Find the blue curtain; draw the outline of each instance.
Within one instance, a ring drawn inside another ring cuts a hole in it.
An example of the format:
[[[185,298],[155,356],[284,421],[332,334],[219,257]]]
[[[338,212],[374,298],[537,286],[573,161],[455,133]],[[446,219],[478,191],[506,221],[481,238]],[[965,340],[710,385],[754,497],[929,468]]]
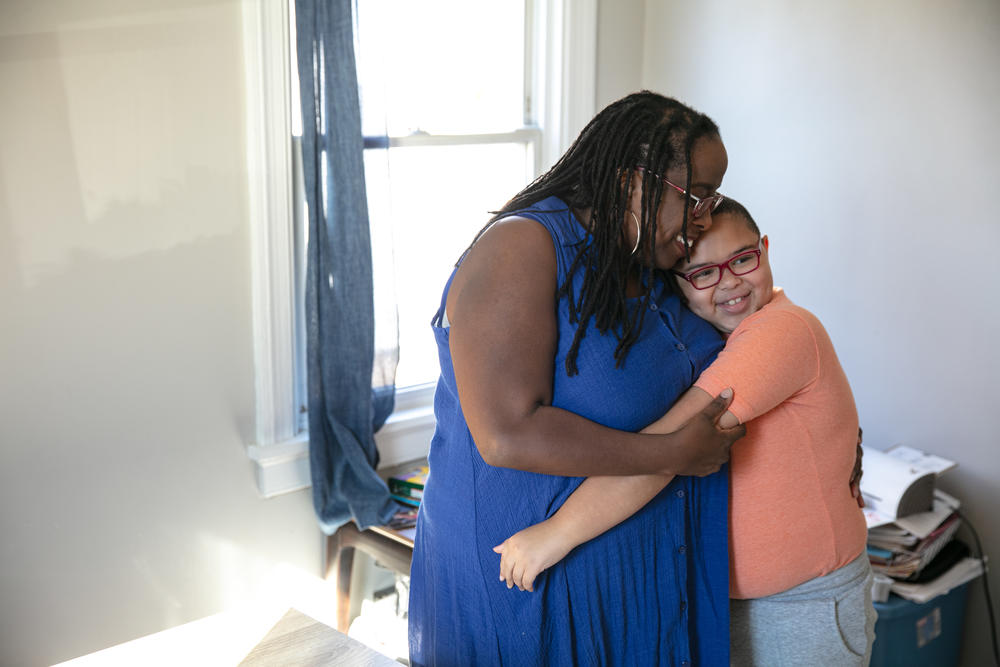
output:
[[[295,0],[297,55],[303,119],[302,149],[309,229],[306,296],[310,460],[314,506],[322,529],[329,534],[353,518],[361,528],[386,523],[398,509],[382,479],[374,472],[379,459],[373,436],[393,409],[395,358],[387,374],[384,359],[375,365],[372,255],[363,161],[363,145],[354,44],[351,0]],[[378,386],[373,389],[373,369]]]

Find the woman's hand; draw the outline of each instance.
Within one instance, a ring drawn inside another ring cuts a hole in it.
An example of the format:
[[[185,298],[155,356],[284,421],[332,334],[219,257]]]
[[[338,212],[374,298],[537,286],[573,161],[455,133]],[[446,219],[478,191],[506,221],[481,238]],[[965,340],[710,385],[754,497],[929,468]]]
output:
[[[508,588],[516,587],[523,591],[533,591],[533,583],[538,574],[563,559],[574,545],[571,541],[565,540],[549,521],[543,521],[518,532],[492,549],[501,556],[499,580],[506,582]]]
[[[691,418],[675,434],[680,437],[674,446],[677,457],[674,469],[669,469],[664,472],[680,475],[703,476],[717,472],[722,465],[729,460],[731,447],[734,442],[745,435],[746,429],[744,425],[738,423],[728,428],[721,423],[733,398],[732,389],[725,389],[706,406]]]

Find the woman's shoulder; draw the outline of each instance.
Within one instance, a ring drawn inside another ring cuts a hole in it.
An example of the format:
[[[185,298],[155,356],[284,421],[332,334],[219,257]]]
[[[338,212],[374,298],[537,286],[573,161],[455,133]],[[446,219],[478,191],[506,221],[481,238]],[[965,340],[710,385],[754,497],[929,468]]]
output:
[[[540,221],[526,215],[512,214],[496,221],[486,230],[471,249],[463,264],[483,259],[517,264],[542,260],[546,257],[553,257],[553,247],[549,230]]]
[[[569,266],[587,238],[587,233],[570,208],[560,198],[550,197],[523,208],[513,211],[494,221],[480,237],[462,261],[463,265],[469,261],[489,261],[497,263],[496,270],[542,271],[546,275],[551,275],[561,283]]]
[[[478,295],[473,301],[494,300],[499,293],[533,293],[548,283],[549,287],[543,291],[554,294],[557,261],[554,245],[547,229],[533,219],[517,216],[508,216],[496,222],[487,229],[467,252],[455,272],[448,294],[448,312],[450,321],[454,321],[453,309],[458,297],[465,293]]]
[[[586,238],[586,231],[577,218],[573,211],[562,199],[552,196],[534,203],[519,210],[511,212],[510,217],[534,220],[546,229],[552,237],[554,243],[558,245],[575,245],[580,241]]]

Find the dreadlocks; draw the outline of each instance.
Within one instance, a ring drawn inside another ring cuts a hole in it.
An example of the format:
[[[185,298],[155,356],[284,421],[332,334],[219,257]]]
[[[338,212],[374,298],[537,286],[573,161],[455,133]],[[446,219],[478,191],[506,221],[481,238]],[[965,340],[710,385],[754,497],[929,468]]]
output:
[[[645,265],[651,265],[656,241],[656,219],[663,192],[660,176],[673,167],[686,166],[685,190],[691,190],[691,148],[699,138],[719,134],[713,120],[671,98],[643,90],[616,101],[597,114],[553,167],[508,201],[476,236],[470,248],[492,224],[552,195],[559,198],[575,211],[590,209],[589,232],[591,243],[582,244],[556,296],[569,301],[570,321],[578,327],[566,359],[567,375],[577,375],[576,357],[591,318],[602,335],[613,330],[618,343],[614,353],[617,368],[622,366],[640,331],[655,281],[646,279],[640,307],[629,310],[626,295],[627,277]],[[640,165],[642,178],[642,197],[639,235],[643,242],[634,254],[626,245],[621,221],[628,210],[629,182]],[[573,275],[583,270],[583,281],[579,295],[573,293]],[[686,244],[689,200],[685,198],[682,234]]]

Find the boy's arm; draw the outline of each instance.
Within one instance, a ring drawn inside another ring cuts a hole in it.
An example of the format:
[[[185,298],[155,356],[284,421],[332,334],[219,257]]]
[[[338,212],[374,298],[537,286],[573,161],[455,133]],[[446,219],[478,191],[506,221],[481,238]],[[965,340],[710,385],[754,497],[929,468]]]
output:
[[[522,590],[532,591],[534,578],[543,571],[561,560],[575,547],[598,536],[638,511],[669,482],[672,476],[662,475],[644,475],[628,477],[589,477],[573,492],[559,510],[551,518],[517,532],[493,550],[501,555],[500,580],[507,583],[508,588],[515,586]]]
[[[588,477],[551,518],[517,533],[493,549],[501,555],[500,580],[524,590],[533,591],[533,581],[538,574],[563,558],[570,550],[610,529],[642,508],[673,478],[668,475],[643,475],[626,477]],[[715,419],[726,428],[736,425],[735,417],[726,410],[732,399],[732,390],[724,390],[714,401],[710,395],[700,389],[692,388],[681,397],[665,416],[644,429],[643,433],[668,433],[676,430],[714,403],[708,412],[712,415],[722,415]]]
[[[677,430],[710,404],[713,396],[698,387],[692,387],[680,397],[665,415],[642,430],[643,433],[654,433],[658,434],[669,433]],[[719,419],[719,423],[724,429],[733,428],[739,424],[739,420],[728,408]],[[722,393],[729,392],[729,397],[732,398],[732,389],[726,389]],[[726,400],[725,404],[727,408],[731,400]]]

